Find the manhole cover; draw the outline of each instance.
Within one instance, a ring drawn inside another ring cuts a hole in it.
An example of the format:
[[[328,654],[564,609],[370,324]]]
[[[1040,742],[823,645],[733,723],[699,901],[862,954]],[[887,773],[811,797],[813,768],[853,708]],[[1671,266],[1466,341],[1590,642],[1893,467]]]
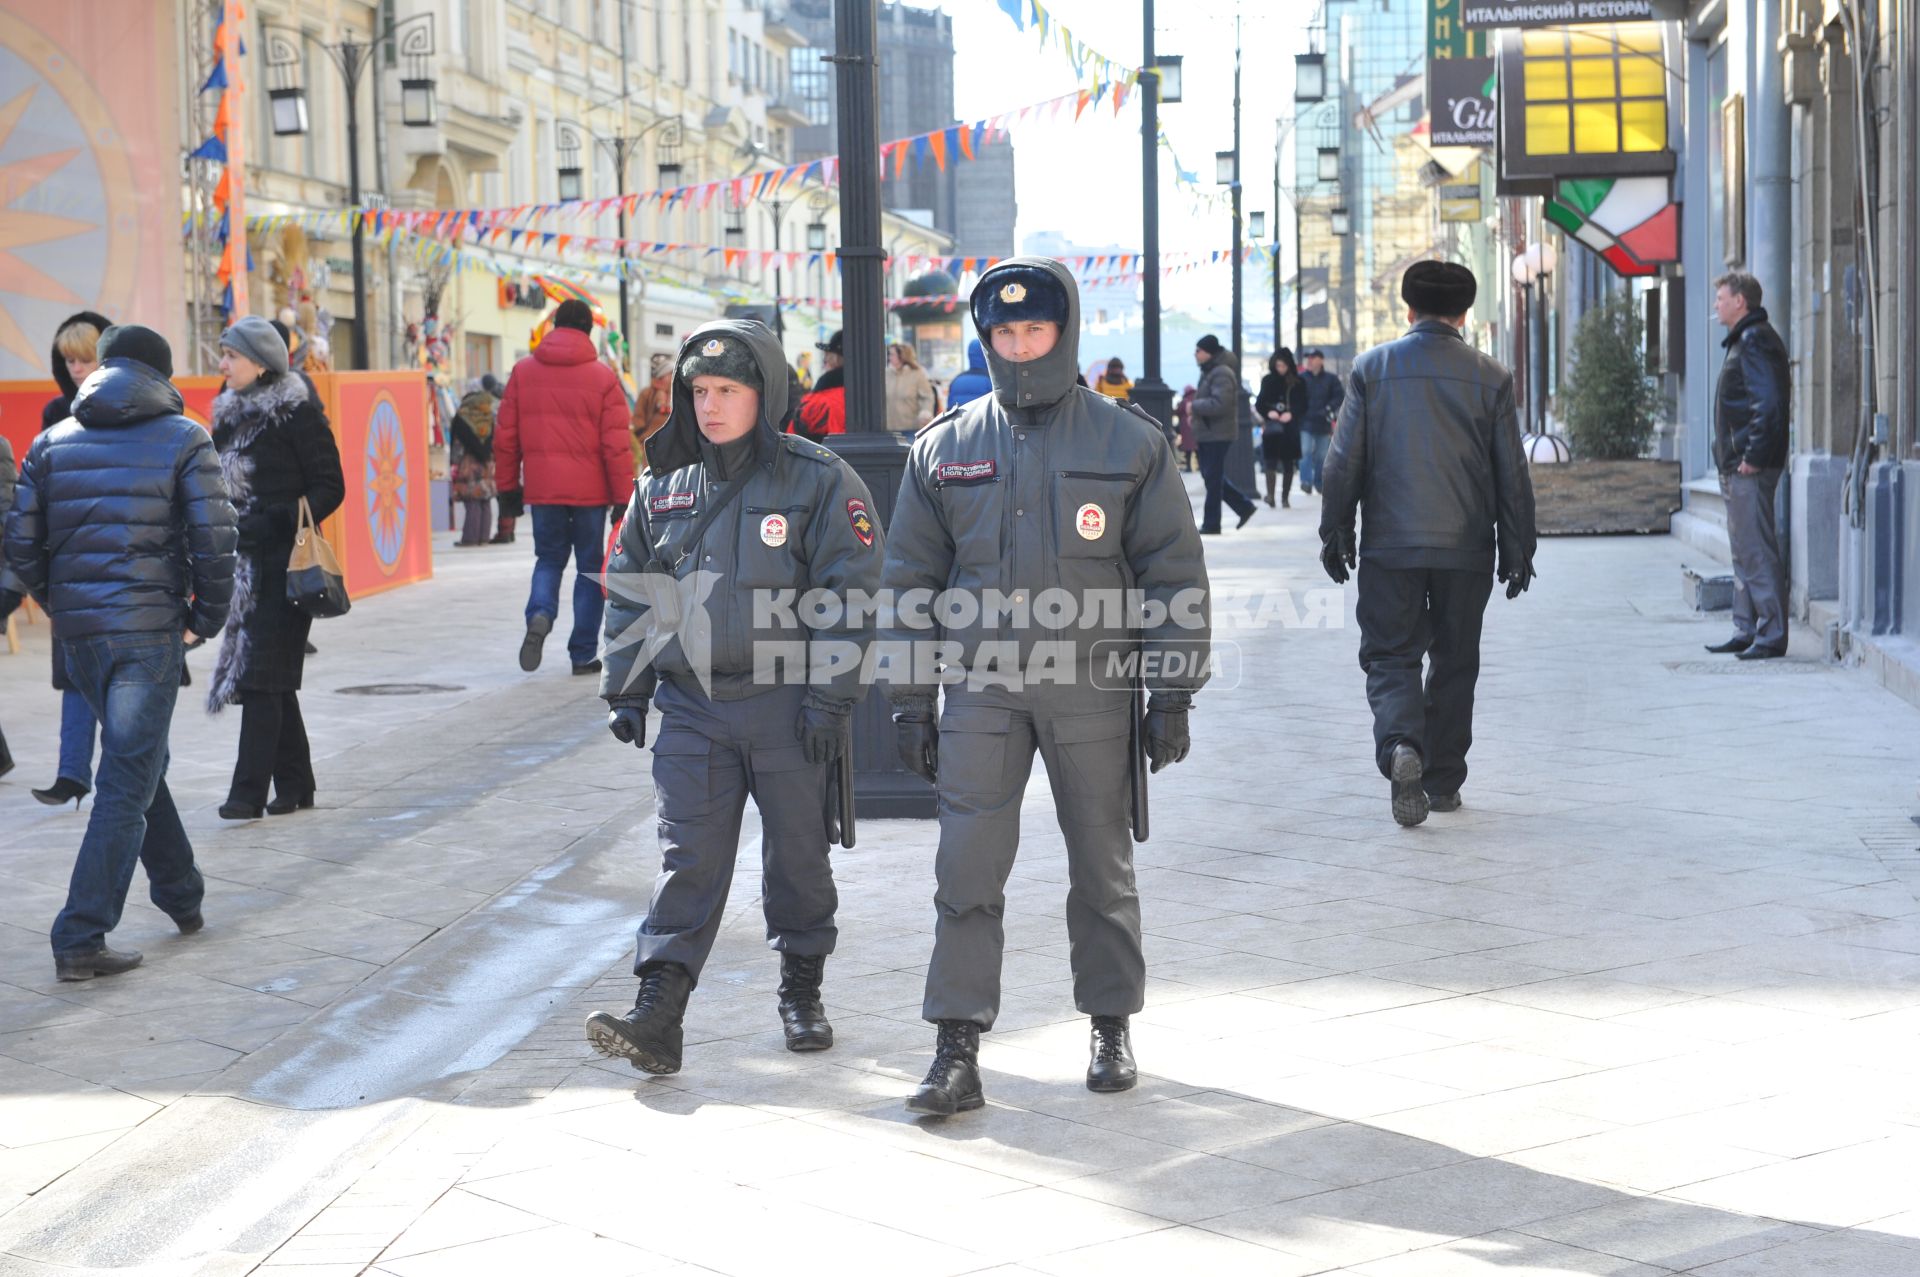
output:
[[[382,683],[344,687],[336,689],[337,694],[348,695],[387,697],[453,693],[466,690],[464,686],[428,683]]]
[[[1671,672],[1686,675],[1741,675],[1745,676],[1824,673],[1829,667],[1819,662],[1785,659],[1745,662],[1730,659],[1725,661],[1689,661],[1664,663]]]

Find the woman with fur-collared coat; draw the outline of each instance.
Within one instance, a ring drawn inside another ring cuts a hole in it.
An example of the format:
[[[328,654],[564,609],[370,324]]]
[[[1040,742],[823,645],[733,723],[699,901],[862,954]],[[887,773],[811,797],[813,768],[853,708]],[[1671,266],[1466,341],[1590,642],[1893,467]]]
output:
[[[312,806],[315,783],[298,697],[311,618],[287,603],[286,570],[299,520],[298,503],[305,496],[316,524],[337,509],[344,499],[344,479],[336,443],[303,378],[288,373],[288,350],[267,320],[245,316],[220,338],[220,365],[228,387],[214,400],[213,435],[228,490],[238,515],[239,541],[233,601],[209,691],[209,713],[236,702],[243,706],[239,750],[228,798],[218,812],[225,819],[251,819]],[[276,794],[267,802],[269,780]]]

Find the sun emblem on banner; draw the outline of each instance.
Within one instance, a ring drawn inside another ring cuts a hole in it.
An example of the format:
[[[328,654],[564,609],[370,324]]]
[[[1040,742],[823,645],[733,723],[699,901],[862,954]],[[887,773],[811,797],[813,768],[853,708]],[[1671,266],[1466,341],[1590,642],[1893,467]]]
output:
[[[140,227],[123,139],[113,125],[109,110],[72,60],[38,30],[7,13],[0,13],[0,153],[9,157],[0,164],[0,376],[44,376],[47,345],[43,330],[69,311],[91,306],[116,314],[126,300]]]
[[[392,395],[383,391],[376,399],[369,415],[365,453],[365,509],[371,544],[382,572],[391,576],[397,569],[406,541],[407,497],[407,461],[401,421]]]

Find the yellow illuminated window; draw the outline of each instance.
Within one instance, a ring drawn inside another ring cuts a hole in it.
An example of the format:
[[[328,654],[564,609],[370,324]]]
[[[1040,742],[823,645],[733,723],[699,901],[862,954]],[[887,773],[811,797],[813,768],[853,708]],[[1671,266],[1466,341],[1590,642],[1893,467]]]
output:
[[[1564,100],[1569,96],[1567,64],[1562,60],[1528,59],[1525,64],[1525,96],[1528,101],[1547,100]]]
[[[1639,56],[1621,57],[1619,65],[1620,82],[1619,91],[1622,98],[1653,97],[1665,97],[1665,69],[1658,59]]]
[[[1528,30],[1520,34],[1525,130],[1528,154],[1543,156],[1576,154],[1589,156],[1664,151],[1667,144],[1667,77],[1661,33],[1657,24],[1620,25]]]
[[[1569,109],[1563,105],[1527,105],[1525,114],[1527,153],[1534,155],[1566,154],[1569,150]]]
[[[1573,151],[1583,154],[1607,154],[1620,152],[1620,126],[1615,102],[1576,104],[1573,109]]]
[[[1572,61],[1572,97],[1579,99],[1593,99],[1598,98],[1617,99],[1620,95],[1616,85],[1615,60],[1611,58],[1579,58]]]
[[[1622,143],[1620,149],[1629,152],[1656,152],[1665,148],[1667,141],[1667,119],[1664,99],[1651,101],[1630,101],[1621,103]]]

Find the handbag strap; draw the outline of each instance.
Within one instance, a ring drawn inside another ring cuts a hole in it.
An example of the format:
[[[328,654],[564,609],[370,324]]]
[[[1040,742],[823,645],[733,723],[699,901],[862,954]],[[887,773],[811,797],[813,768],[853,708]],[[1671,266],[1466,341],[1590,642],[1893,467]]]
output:
[[[296,530],[296,544],[305,540],[309,532],[318,532],[306,496],[301,496],[298,501],[298,520]]]

